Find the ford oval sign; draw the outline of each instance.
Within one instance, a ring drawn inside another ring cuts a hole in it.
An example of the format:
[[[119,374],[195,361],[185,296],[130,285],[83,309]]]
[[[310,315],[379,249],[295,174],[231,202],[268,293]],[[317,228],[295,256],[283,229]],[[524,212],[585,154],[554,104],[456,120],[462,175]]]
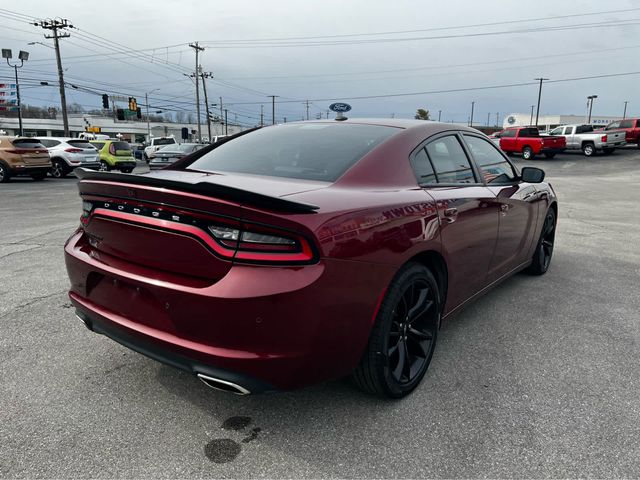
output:
[[[351,106],[349,104],[343,103],[334,103],[329,106],[330,110],[334,112],[341,113],[347,112],[351,110]]]

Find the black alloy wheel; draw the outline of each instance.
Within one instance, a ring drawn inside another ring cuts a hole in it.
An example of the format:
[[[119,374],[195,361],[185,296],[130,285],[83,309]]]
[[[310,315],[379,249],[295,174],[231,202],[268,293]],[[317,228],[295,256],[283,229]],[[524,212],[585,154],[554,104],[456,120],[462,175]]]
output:
[[[545,274],[549,267],[553,253],[556,227],[556,217],[555,212],[551,207],[547,212],[538,244],[533,257],[532,262],[527,271],[532,274],[539,275]]]
[[[110,171],[110,168],[108,164],[103,160],[101,160],[100,163],[98,170],[101,171]]]
[[[67,173],[64,162],[58,159],[54,159],[52,163],[51,173],[52,177],[57,178],[63,178],[65,177]]]
[[[425,375],[434,352],[440,320],[441,305],[437,283],[431,272],[423,264],[409,263],[399,271],[389,289],[381,306],[365,352],[360,363],[354,373],[355,382],[364,391],[393,398],[401,398],[415,389]]]

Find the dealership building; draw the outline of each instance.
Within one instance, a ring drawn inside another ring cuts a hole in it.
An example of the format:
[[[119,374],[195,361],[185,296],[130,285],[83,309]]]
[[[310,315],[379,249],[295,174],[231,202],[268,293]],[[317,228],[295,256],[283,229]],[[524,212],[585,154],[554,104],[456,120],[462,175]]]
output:
[[[69,114],[68,119],[71,136],[76,137],[82,132],[88,131],[108,135],[113,138],[118,138],[130,142],[142,142],[148,139],[148,130],[152,137],[173,136],[177,139],[182,138],[182,129],[187,128],[188,140],[196,140],[198,125],[190,123],[152,122],[148,124],[144,121],[126,121],[117,120],[111,117],[83,114]],[[25,136],[47,136],[60,137],[64,136],[63,120],[59,117],[55,119],[31,118],[23,118],[23,130]],[[7,135],[19,135],[19,118],[0,117],[0,131]],[[211,132],[212,137],[225,134],[225,126],[218,123],[212,123]],[[242,130],[240,126],[228,124],[227,128],[229,136]],[[203,140],[207,140],[208,134],[207,125],[203,122],[201,129]]]
[[[560,125],[575,124],[587,124],[587,115],[542,115],[538,117],[538,127],[542,130],[548,130],[556,127]],[[525,113],[512,113],[505,115],[503,123],[503,128],[512,127],[535,125],[535,115],[531,116],[531,112]],[[596,127],[603,127],[612,122],[622,118],[618,116],[592,116],[590,124]]]

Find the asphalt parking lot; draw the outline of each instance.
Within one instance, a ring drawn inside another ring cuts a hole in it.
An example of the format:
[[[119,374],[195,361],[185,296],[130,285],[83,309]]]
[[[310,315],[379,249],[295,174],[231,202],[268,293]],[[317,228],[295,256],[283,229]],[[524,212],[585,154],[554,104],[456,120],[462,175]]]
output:
[[[287,477],[395,477],[640,477],[640,264],[640,151],[631,147],[607,157],[570,154],[527,162],[544,168],[560,199],[559,219],[554,256],[549,272],[541,278],[519,274],[478,300],[443,326],[431,367],[418,391],[402,401],[387,401],[362,394],[344,379],[300,391],[243,397],[213,391],[189,375],[152,361],[86,329],[75,317],[66,295],[67,281],[62,252],[63,243],[77,225],[81,209],[74,178],[36,182],[18,179],[0,186],[0,477]]]

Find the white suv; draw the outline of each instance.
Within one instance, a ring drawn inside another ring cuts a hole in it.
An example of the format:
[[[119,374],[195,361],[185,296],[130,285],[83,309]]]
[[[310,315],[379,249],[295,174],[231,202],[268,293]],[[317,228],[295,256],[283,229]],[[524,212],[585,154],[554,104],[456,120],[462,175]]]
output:
[[[152,137],[148,146],[145,147],[143,157],[148,163],[152,154],[162,147],[169,145],[177,144],[177,143],[174,137]]]
[[[85,139],[62,138],[50,137],[38,137],[37,140],[41,142],[48,150],[51,158],[52,166],[50,173],[55,178],[62,178],[78,167],[97,169],[100,167],[99,154],[97,149]]]

